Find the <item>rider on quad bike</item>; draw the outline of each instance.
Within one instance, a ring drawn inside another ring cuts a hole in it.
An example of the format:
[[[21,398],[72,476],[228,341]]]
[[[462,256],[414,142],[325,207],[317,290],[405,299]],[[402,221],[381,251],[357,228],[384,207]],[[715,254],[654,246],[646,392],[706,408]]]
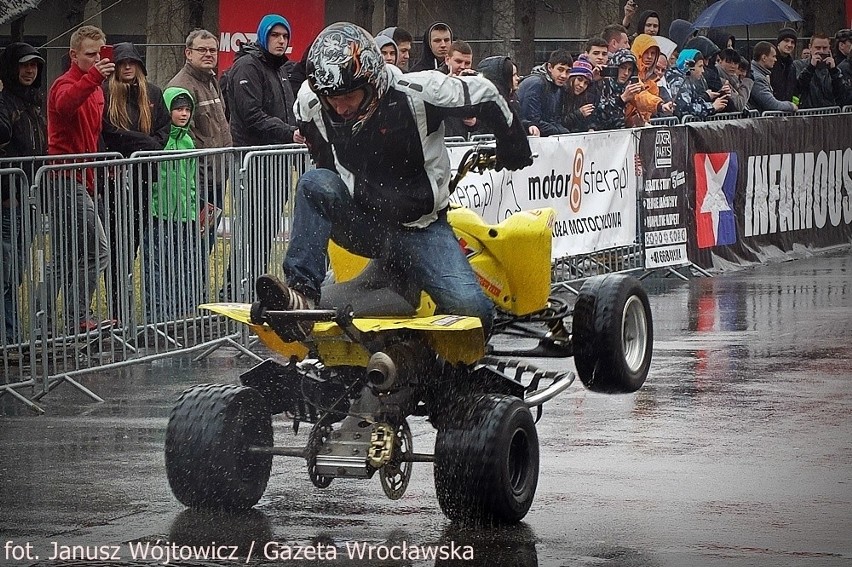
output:
[[[486,297],[446,218],[449,200],[450,162],[444,141],[444,118],[473,116],[490,125],[496,138],[496,169],[517,170],[532,164],[530,147],[521,121],[490,81],[480,76],[448,76],[433,70],[404,75],[396,66],[386,64],[371,35],[352,23],[334,23],[321,32],[308,52],[307,79],[298,93],[295,110],[299,128],[317,168],[302,174],[297,185],[290,241],[283,264],[287,284],[268,274],[256,280],[257,299],[263,309],[285,311],[311,309],[320,304],[320,286],[325,276],[329,239],[358,256],[381,260],[384,269],[401,276],[433,298],[437,313],[479,317],[487,337],[494,317],[494,304]],[[311,331],[313,322],[271,324],[278,335],[287,340],[303,340]]]

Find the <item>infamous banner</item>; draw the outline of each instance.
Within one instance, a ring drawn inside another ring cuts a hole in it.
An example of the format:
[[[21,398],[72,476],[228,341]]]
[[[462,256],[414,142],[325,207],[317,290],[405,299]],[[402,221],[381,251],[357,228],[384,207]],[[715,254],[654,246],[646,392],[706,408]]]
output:
[[[686,195],[687,137],[685,128],[643,128],[640,133],[639,148],[643,173],[640,196],[642,232],[645,251],[645,267],[649,269],[688,264],[687,239],[687,219],[688,211]]]
[[[818,116],[796,116],[773,119],[756,119],[688,125],[690,166],[689,185],[695,189],[690,195],[690,260],[707,269],[714,266],[714,260],[758,262],[768,255],[792,251],[795,246],[818,248],[848,243],[852,238],[852,129],[852,113]]]
[[[308,2],[289,0],[253,0],[249,2],[237,0],[220,0],[219,6],[220,49],[218,62],[220,72],[228,69],[233,62],[234,56],[242,43],[256,41],[258,24],[266,14],[278,14],[287,19],[291,26],[291,38],[287,56],[292,61],[298,61],[324,26],[325,15],[324,2]]]
[[[473,209],[489,223],[498,223],[517,211],[548,207],[556,209],[556,219],[553,230],[553,258],[584,254],[636,243],[636,192],[637,180],[635,164],[636,149],[633,132],[626,130],[608,132],[529,139],[532,150],[537,156],[532,166],[516,172],[491,172],[467,175],[452,196],[452,201]],[[451,162],[455,168],[469,147],[449,147]]]

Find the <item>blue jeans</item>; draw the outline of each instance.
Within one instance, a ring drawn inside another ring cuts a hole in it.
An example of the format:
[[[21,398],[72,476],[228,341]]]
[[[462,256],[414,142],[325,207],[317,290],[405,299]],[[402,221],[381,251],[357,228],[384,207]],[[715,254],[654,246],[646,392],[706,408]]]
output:
[[[291,239],[284,262],[284,271],[289,285],[315,301],[319,300],[321,284],[326,273],[328,239],[353,253],[370,258],[381,258],[406,275],[414,285],[426,291],[435,302],[439,313],[479,317],[487,334],[494,318],[494,307],[482,290],[447,221],[446,213],[442,212],[436,221],[422,229],[406,228],[381,218],[365,210],[355,202],[341,178],[330,170],[318,169],[303,173],[297,185]]]

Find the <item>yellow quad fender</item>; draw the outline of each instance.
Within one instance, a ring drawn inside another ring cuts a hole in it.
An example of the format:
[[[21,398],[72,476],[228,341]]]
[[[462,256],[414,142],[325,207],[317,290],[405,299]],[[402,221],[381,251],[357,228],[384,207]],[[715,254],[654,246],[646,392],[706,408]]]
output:
[[[432,350],[449,363],[473,364],[484,356],[484,335],[480,320],[475,317],[448,315],[434,315],[427,317],[374,318],[355,318],[352,325],[361,333],[378,333],[406,329],[420,332]],[[317,349],[321,361],[327,366],[366,366],[371,354],[361,345],[352,341],[335,322],[318,322],[314,326],[311,338]],[[308,346],[299,342],[284,342],[269,326],[252,323],[250,316],[251,304],[235,303],[212,303],[198,306],[249,326],[270,349],[287,358],[295,357],[300,360],[308,355]]]

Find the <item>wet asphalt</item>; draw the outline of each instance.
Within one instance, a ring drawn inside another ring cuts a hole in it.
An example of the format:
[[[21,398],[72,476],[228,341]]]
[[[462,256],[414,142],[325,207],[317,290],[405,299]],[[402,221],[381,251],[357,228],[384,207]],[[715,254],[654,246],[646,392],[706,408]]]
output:
[[[251,363],[225,348],[200,363],[183,356],[85,377],[80,381],[107,401],[96,405],[66,384],[42,399],[47,414],[35,417],[8,395],[0,399],[0,565],[140,565],[147,564],[228,565],[249,564],[350,565],[682,566],[687,565],[852,566],[852,252],[848,247],[818,256],[682,281],[675,278],[646,278],[655,324],[655,349],[649,380],[636,394],[612,396],[587,392],[579,383],[547,404],[538,428],[541,447],[541,470],[535,503],[522,524],[508,528],[457,529],[443,517],[435,497],[431,464],[416,463],[407,494],[398,502],[385,499],[378,481],[335,480],[327,490],[312,487],[302,460],[276,458],[266,495],[251,513],[229,516],[188,511],[171,496],[164,469],[163,442],[168,413],[181,390],[201,382],[233,382]],[[347,544],[386,546],[456,546],[457,559],[349,560]],[[431,451],[435,432],[421,417],[411,421],[416,452]],[[275,419],[276,443],[304,444],[307,427],[294,440],[290,422]],[[189,546],[214,550],[222,560],[174,558]],[[535,360],[545,370],[573,366],[571,360]],[[98,559],[64,560],[77,545]],[[316,555],[304,561],[283,557],[298,550]]]

